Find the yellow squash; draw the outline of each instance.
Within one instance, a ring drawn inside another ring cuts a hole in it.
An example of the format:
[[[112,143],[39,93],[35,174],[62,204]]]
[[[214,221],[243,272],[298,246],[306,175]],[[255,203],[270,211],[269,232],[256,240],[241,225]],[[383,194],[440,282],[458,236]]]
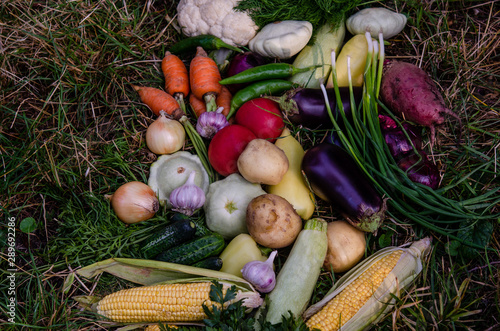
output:
[[[291,134],[288,128],[285,128],[280,137],[276,142],[275,145],[284,151],[289,161],[289,167],[280,183],[276,185],[268,186],[266,192],[280,196],[285,199],[291,204],[302,219],[307,220],[311,217],[315,209],[314,196],[310,190],[301,172],[301,165],[304,154],[304,149],[300,144]]]
[[[338,86],[349,86],[348,73],[347,58],[350,57],[350,67],[352,83],[353,86],[362,86],[364,79],[364,73],[368,51],[368,43],[364,34],[358,34],[349,39],[342,48],[336,60],[336,70]],[[327,83],[327,87],[333,87],[333,76],[331,73]]]

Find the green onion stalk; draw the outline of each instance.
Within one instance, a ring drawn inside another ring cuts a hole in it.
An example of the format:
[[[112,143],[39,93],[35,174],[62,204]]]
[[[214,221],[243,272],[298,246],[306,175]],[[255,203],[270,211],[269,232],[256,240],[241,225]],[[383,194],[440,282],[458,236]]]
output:
[[[321,86],[329,116],[342,144],[379,191],[387,199],[388,207],[388,215],[403,225],[405,222],[396,216],[401,214],[408,220],[435,232],[456,240],[465,245],[484,250],[485,247],[463,239],[456,235],[459,230],[464,230],[457,225],[463,222],[470,222],[472,228],[477,222],[499,218],[500,212],[492,216],[491,211],[498,202],[498,198],[493,198],[499,189],[492,190],[482,195],[466,200],[458,201],[447,197],[443,195],[459,183],[451,184],[438,190],[434,190],[422,184],[413,182],[408,178],[407,173],[398,167],[388,148],[380,128],[379,119],[379,110],[382,110],[394,119],[402,128],[401,123],[379,99],[379,95],[384,61],[384,42],[382,33],[379,34],[379,40],[372,40],[371,36],[367,31],[368,52],[364,76],[363,99],[360,105],[355,105],[352,83],[350,76],[350,58],[347,59],[348,66],[349,88],[351,92],[351,102],[352,118],[348,120],[344,111],[338,87],[335,62],[335,53],[332,51],[332,71],[335,94],[341,116],[345,129],[341,129],[332,113],[324,85]],[[414,152],[419,155],[415,147]]]
[[[191,141],[196,152],[202,164],[207,172],[210,182],[214,182],[216,179],[216,175],[212,166],[209,161],[207,148],[205,143],[203,139],[199,134],[187,116],[185,103],[178,102],[184,114],[178,121],[183,125],[188,136]]]

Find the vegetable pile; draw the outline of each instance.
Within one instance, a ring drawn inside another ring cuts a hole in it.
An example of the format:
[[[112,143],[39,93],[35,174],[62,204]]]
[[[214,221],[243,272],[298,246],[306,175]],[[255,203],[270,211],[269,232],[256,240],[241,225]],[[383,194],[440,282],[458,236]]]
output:
[[[80,274],[89,278],[103,271],[145,286],[135,297],[128,292],[109,294],[129,301],[140,300],[154,284],[173,292],[171,285],[189,289],[188,284],[212,282],[213,292],[222,283],[221,292],[235,294],[225,302],[194,304],[195,318],[148,298],[133,307],[130,318],[124,317],[107,306],[112,297],[105,297],[98,305],[100,314],[117,323],[202,323],[211,313],[240,301],[255,320],[256,330],[279,324],[290,318],[300,321],[304,327],[328,330],[364,328],[380,321],[395,305],[398,297],[424,269],[423,265],[431,249],[432,238],[423,235],[406,248],[388,247],[371,256],[365,256],[367,237],[377,237],[389,220],[451,238],[470,248],[488,249],[486,244],[464,238],[463,231],[500,215],[489,215],[495,204],[494,190],[468,201],[458,201],[446,195],[447,186],[442,186],[440,170],[430,157],[433,146],[438,143],[436,127],[458,117],[445,103],[436,84],[426,72],[411,63],[385,59],[385,38],[392,38],[402,31],[406,23],[406,16],[381,8],[367,8],[336,24],[322,15],[309,22],[319,12],[331,13],[336,6],[328,2],[314,1],[304,2],[315,10],[300,18],[290,11],[288,17],[272,16],[273,21],[264,24],[268,1],[260,2],[259,11],[248,11],[253,1],[227,2],[226,14],[209,24],[213,2],[199,2],[199,7],[187,0],[179,3],[179,20],[186,38],[170,48],[164,56],[161,65],[165,81],[164,87],[132,85],[142,103],[150,109],[152,121],[145,136],[148,149],[159,157],[151,167],[148,183],[132,182],[125,184],[109,197],[118,218],[128,224],[145,221],[163,208],[170,217],[162,230],[150,236],[140,252],[143,259],[105,261],[81,269]],[[341,276],[320,302],[310,302],[321,272]],[[324,139],[305,143],[300,132],[324,132]],[[212,51],[228,53],[229,66],[219,64]],[[131,276],[131,270],[145,273],[144,279],[138,280]],[[151,310],[147,318],[138,318],[140,310]],[[196,288],[181,293],[184,298],[193,296]],[[245,17],[240,26],[234,27],[236,17]],[[194,13],[203,14],[200,21],[191,20]]]

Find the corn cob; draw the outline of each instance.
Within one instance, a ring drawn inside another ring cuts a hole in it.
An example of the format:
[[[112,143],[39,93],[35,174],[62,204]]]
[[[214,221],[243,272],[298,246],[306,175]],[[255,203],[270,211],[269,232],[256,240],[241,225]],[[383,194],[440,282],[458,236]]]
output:
[[[97,304],[97,313],[114,321],[127,323],[136,322],[188,322],[201,321],[207,317],[203,309],[203,304],[210,308],[215,304],[211,302],[209,297],[210,289],[212,283],[209,281],[200,281],[191,283],[175,283],[140,287],[122,290],[106,296]],[[257,292],[239,290],[236,295],[235,299],[226,303],[228,305],[233,302],[243,299],[243,305],[247,307],[254,308],[259,307],[263,300]],[[230,284],[223,283],[223,291],[224,295]]]
[[[398,296],[400,290],[408,286],[422,270],[422,259],[430,249],[431,238],[425,238],[412,244],[409,248],[389,247],[379,251],[344,275],[327,294],[324,299],[307,309],[304,314],[306,325],[311,329],[328,330],[361,330],[370,325],[378,322],[395,304],[395,299],[393,295]]]

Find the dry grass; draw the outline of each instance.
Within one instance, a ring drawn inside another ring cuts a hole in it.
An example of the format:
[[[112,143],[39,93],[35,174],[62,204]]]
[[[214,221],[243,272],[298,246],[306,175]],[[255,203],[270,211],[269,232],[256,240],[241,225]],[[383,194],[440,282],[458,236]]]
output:
[[[149,166],[157,158],[145,147],[144,132],[151,119],[149,110],[140,103],[130,84],[144,84],[161,87],[163,83],[159,62],[167,48],[181,37],[175,27],[175,1],[29,1],[13,0],[0,3],[0,201],[2,218],[15,217],[18,223],[29,216],[37,221],[37,230],[28,234],[16,230],[17,268],[17,327],[8,323],[2,313],[0,324],[3,330],[59,329],[100,330],[110,326],[104,322],[97,322],[94,315],[81,312],[71,297],[78,294],[103,294],[127,284],[106,275],[93,281],[71,278],[76,268],[112,256],[134,257],[135,250],[151,229],[161,223],[164,211],[152,220],[133,227],[127,227],[118,222],[103,197],[128,180],[147,180]],[[462,126],[451,120],[440,128],[437,145],[432,152],[432,157],[442,169],[442,183],[456,182],[469,176],[447,194],[458,198],[476,196],[498,187],[500,132],[499,39],[500,23],[498,2],[448,1],[412,1],[385,2],[390,7],[409,15],[408,27],[386,49],[388,55],[416,63],[432,75],[442,89],[446,102],[462,118]],[[396,311],[375,328],[405,330],[441,330],[454,329],[493,330],[500,327],[500,236],[498,220],[490,220],[494,227],[489,251],[471,260],[456,253],[446,237],[434,234],[435,246],[422,277],[401,300]],[[398,245],[430,233],[425,229],[389,220],[377,237],[369,237],[369,253],[385,245]],[[333,277],[325,271],[315,293],[317,299],[329,288]],[[8,283],[3,272],[0,281],[2,311],[6,311]],[[322,138],[304,131],[300,139],[306,146]],[[329,220],[337,217],[329,208],[320,203],[319,215]],[[7,251],[1,251],[1,269],[7,270]],[[7,227],[2,223],[0,237],[5,239]],[[460,132],[462,145],[456,144]]]

